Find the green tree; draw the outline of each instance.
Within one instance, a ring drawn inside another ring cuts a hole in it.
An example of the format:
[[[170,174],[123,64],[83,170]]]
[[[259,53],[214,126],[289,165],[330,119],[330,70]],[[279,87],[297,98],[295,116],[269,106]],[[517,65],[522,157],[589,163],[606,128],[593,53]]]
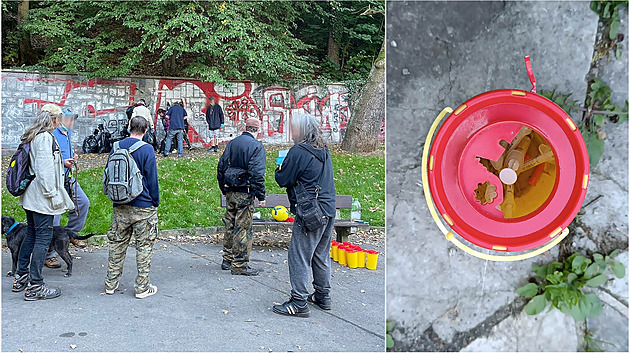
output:
[[[43,36],[49,43],[39,64],[72,73],[84,73],[89,77],[106,77],[140,74],[183,75],[209,81],[220,82],[245,79],[260,82],[277,82],[285,80],[306,80],[312,78],[312,65],[301,52],[310,48],[292,34],[299,13],[292,2],[242,2],[158,1],[154,2],[46,1],[29,10],[26,21],[19,27],[29,33]]]

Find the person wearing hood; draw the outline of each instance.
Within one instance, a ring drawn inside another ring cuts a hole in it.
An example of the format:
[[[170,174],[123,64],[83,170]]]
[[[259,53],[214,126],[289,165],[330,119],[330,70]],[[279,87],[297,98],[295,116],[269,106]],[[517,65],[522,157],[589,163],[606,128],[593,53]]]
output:
[[[291,132],[295,144],[275,171],[275,179],[279,186],[287,189],[291,212],[296,215],[288,254],[289,277],[292,289],[290,299],[281,305],[273,305],[273,312],[289,316],[310,317],[310,311],[307,301],[325,310],[331,310],[330,285],[331,280],[330,243],[334,226],[336,193],[333,176],[333,167],[329,151],[323,140],[321,126],[314,116],[306,114],[293,116],[291,123]],[[309,273],[312,273],[314,292],[309,294]]]
[[[90,201],[78,182],[75,175],[72,174],[72,170],[78,159],[78,155],[75,154],[71,140],[75,120],[78,114],[74,114],[67,108],[62,109],[63,114],[59,126],[52,132],[60,148],[62,157],[64,164],[64,172],[70,180],[70,189],[75,193],[72,198],[75,205],[75,209],[69,213],[68,218],[67,228],[79,233],[85,225],[90,205]],[[62,266],[57,259],[55,250],[53,250],[46,256],[45,265],[50,268],[58,268]],[[83,248],[87,245],[82,241],[70,237],[70,242],[75,246],[79,248]],[[54,215],[53,226],[60,226],[61,215]]]
[[[45,104],[41,109],[32,125],[25,131],[21,138],[23,144],[30,144],[29,159],[29,172],[36,176],[20,197],[19,203],[25,211],[27,220],[27,233],[22,242],[18,258],[18,263],[12,288],[13,293],[25,290],[24,299],[30,301],[57,298],[61,293],[60,288],[50,288],[44,282],[42,271],[47,251],[53,236],[53,222],[54,216],[62,214],[75,207],[64,187],[64,164],[61,151],[52,133],[57,127],[63,114],[61,108],[54,104]]]

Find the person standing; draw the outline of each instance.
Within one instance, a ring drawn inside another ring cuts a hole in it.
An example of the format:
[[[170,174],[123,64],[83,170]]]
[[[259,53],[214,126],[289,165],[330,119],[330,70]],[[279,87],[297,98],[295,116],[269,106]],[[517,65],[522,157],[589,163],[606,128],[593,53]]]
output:
[[[42,274],[46,253],[53,237],[53,224],[54,216],[62,214],[67,210],[72,210],[75,206],[64,188],[64,171],[62,154],[52,132],[58,125],[63,114],[60,107],[54,104],[46,104],[42,108],[33,124],[24,133],[21,138],[22,144],[30,143],[29,160],[29,172],[36,176],[20,197],[19,203],[26,212],[27,222],[27,233],[21,245],[18,259],[18,263],[12,289],[13,293],[27,289],[24,295],[25,300],[30,301],[57,298],[61,293],[60,288],[50,288],[45,284]]]
[[[218,152],[218,130],[224,128],[224,115],[221,106],[215,103],[215,98],[210,96],[209,101],[209,105],[206,109],[206,119],[210,133],[209,136],[211,146],[208,151]]]
[[[132,118],[135,116],[140,116],[144,118],[149,122],[150,128],[153,133],[154,129],[154,125],[153,118],[151,112],[146,106],[146,102],[144,99],[140,99],[137,104],[134,108],[131,117]]]
[[[183,103],[180,101],[176,101],[174,105],[169,108],[166,114],[166,119],[169,119],[169,128],[166,139],[166,143],[164,153],[165,158],[170,152],[171,144],[174,137],[178,138],[177,139],[177,151],[179,157],[183,157],[183,137],[185,126],[184,120],[187,120],[187,113],[183,106]]]
[[[142,175],[142,192],[131,202],[124,204],[113,204],[112,224],[107,234],[109,245],[109,251],[107,275],[105,282],[105,294],[113,295],[119,286],[119,280],[122,274],[126,253],[132,237],[135,238],[137,268],[138,272],[135,282],[135,297],[142,299],[157,293],[157,286],[150,284],[149,272],[152,254],[152,247],[157,238],[158,224],[157,210],[159,205],[159,186],[155,153],[152,147],[140,140],[149,129],[149,124],[143,117],[133,117],[130,122],[130,136],[123,140],[119,141],[111,153],[116,153],[116,148],[127,149],[131,155]]]
[[[306,302],[312,303],[324,310],[331,310],[330,290],[331,286],[330,242],[334,225],[336,194],[333,175],[333,167],[329,152],[324,142],[320,125],[316,118],[311,115],[303,114],[292,117],[291,131],[295,144],[288,152],[282,164],[278,166],[275,172],[275,179],[279,186],[286,188],[292,214],[296,214],[288,255],[288,262],[291,287],[291,298],[283,304],[273,306],[273,311],[278,314],[302,317],[310,317],[310,311]],[[310,273],[312,273],[314,293],[310,294],[308,288]],[[303,210],[317,209],[316,217]],[[301,208],[304,202],[313,207],[309,208]],[[300,200],[299,206],[296,200]]]
[[[222,269],[227,270],[231,269],[233,275],[255,276],[259,274],[259,270],[251,268],[248,264],[253,240],[253,224],[254,198],[257,198],[261,207],[265,206],[265,193],[264,178],[266,162],[266,151],[261,142],[256,139],[261,125],[260,120],[256,118],[250,118],[246,120],[246,131],[228,143],[219,161],[217,169],[217,178],[221,191],[226,199],[226,213],[224,219],[225,226]]]
[[[64,164],[64,173],[70,180],[70,188],[74,194],[71,198],[75,204],[74,210],[69,213],[68,220],[66,227],[78,233],[82,230],[85,224],[89,210],[90,202],[88,198],[78,182],[75,175],[72,174],[72,170],[78,159],[78,155],[75,154],[71,140],[74,124],[77,114],[74,114],[67,108],[62,109],[63,114],[59,126],[52,132],[60,148],[62,157]],[[45,265],[50,268],[57,268],[62,267],[56,257],[56,253],[53,249],[47,256],[45,261]],[[79,248],[83,248],[87,245],[82,241],[70,237],[70,242],[75,246]],[[61,215],[54,215],[53,226],[60,226]]]

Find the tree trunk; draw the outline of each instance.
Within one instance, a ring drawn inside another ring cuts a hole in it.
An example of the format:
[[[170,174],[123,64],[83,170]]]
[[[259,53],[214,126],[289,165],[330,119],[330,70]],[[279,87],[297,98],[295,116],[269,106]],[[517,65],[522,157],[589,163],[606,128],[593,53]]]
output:
[[[19,65],[34,65],[37,61],[37,57],[31,45],[30,36],[31,35],[25,34],[22,39],[18,42],[19,48],[18,55]],[[17,23],[18,27],[21,25],[29,10],[29,0],[23,0],[18,4],[17,13]]]
[[[381,124],[385,116],[385,43],[383,42],[380,52],[373,66],[367,82],[363,88],[360,96],[354,109],[343,140],[341,146],[342,150],[358,152],[371,152],[377,149],[378,143],[378,137],[380,133]]]
[[[340,61],[339,54],[339,46],[337,42],[335,40],[333,34],[332,27],[330,27],[329,30],[328,42],[327,51],[328,51],[327,56],[331,61],[338,65],[339,65]]]

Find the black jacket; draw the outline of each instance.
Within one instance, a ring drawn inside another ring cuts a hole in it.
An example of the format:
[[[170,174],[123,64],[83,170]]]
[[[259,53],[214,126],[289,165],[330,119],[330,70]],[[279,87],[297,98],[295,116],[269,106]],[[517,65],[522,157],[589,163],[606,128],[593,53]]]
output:
[[[333,175],[333,167],[330,155],[328,149],[316,149],[307,144],[300,144],[292,147],[287,154],[281,166],[278,167],[275,172],[275,179],[279,186],[286,188],[291,207],[291,212],[296,215],[295,206],[296,201],[294,189],[293,189],[297,182],[302,183],[310,194],[315,195],[317,180],[321,172],[320,189],[318,199],[323,212],[326,216],[335,217],[335,205],[336,193]],[[322,173],[322,166],[324,169]]]
[[[215,103],[213,106],[208,106],[206,109],[206,119],[208,126],[210,130],[215,130],[220,129],[222,124],[224,124],[224,115],[221,106]]]
[[[266,152],[261,142],[255,139],[253,135],[249,132],[245,132],[229,142],[219,161],[217,169],[217,179],[221,190],[224,195],[226,191],[234,191],[251,193],[260,201],[265,200],[265,193],[264,176],[266,165]],[[229,166],[244,169],[249,172],[249,186],[240,188],[226,188],[224,182],[224,175]]]

